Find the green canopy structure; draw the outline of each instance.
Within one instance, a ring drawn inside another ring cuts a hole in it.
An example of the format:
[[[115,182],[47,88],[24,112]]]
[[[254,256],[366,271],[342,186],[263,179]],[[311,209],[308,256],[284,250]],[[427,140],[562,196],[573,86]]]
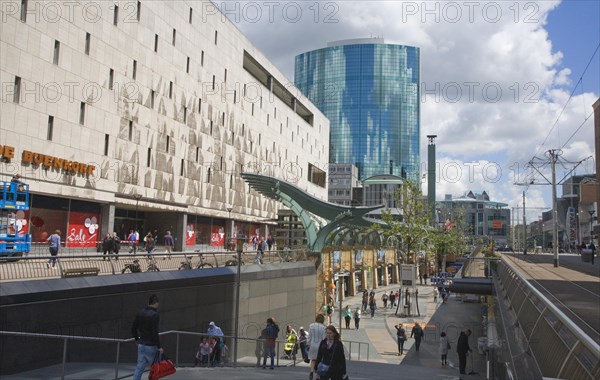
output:
[[[385,206],[344,206],[331,203],[315,198],[296,186],[280,179],[260,174],[246,172],[241,174],[242,178],[255,190],[264,195],[280,202],[287,207],[297,215],[305,230],[309,249],[313,252],[321,252],[328,244],[335,245],[347,244],[352,245],[374,245],[381,244],[380,234],[372,229],[373,224],[386,225],[382,220],[367,217],[367,214]]]

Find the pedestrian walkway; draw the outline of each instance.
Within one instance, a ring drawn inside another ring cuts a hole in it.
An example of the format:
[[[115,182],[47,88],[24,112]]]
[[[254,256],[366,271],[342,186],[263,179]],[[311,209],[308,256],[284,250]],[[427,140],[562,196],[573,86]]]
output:
[[[478,353],[477,346],[477,338],[482,337],[482,304],[477,302],[479,298],[451,294],[447,303],[442,303],[439,297],[436,303],[433,298],[433,287],[429,285],[418,285],[420,316],[400,317],[401,308],[391,308],[388,301],[388,308],[384,309],[381,297],[384,291],[398,290],[398,285],[376,288],[376,296],[378,307],[372,319],[369,311],[363,313],[358,331],[353,329],[355,323],[351,322],[351,329],[345,329],[345,324],[342,320],[342,340],[368,342],[370,346],[370,362],[400,365],[403,379],[444,378],[459,378],[458,363],[458,356],[456,352],[456,343],[461,330],[471,329],[472,333],[469,344],[473,352],[468,361],[466,373],[474,373],[466,377],[475,380],[484,378],[485,356]],[[448,354],[448,365],[443,367],[438,353],[439,337],[442,330],[446,333],[452,347]],[[404,355],[398,356],[395,326],[399,323],[403,324],[409,338],[404,345]],[[416,321],[424,328],[424,336],[419,351],[415,351],[414,340],[410,338],[410,332]],[[343,302],[343,307],[350,304],[353,309],[361,306],[362,294],[347,298]],[[339,315],[335,310],[333,325],[339,326]],[[435,377],[423,377],[425,367],[428,374]],[[398,370],[394,370],[397,379]],[[381,378],[378,371],[377,379]]]

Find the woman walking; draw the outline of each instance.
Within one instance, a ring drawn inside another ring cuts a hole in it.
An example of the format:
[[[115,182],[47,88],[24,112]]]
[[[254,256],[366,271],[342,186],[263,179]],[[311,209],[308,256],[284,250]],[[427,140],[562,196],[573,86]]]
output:
[[[352,319],[353,313],[349,305],[346,305],[346,307],[344,311],[344,317],[345,321],[346,329],[350,329],[350,323]]]
[[[376,303],[375,296],[373,292],[372,292],[369,298],[369,306],[371,314],[371,318],[373,318],[375,313],[376,307],[377,309]]]
[[[438,351],[441,356],[441,364],[442,366],[447,365],[447,356],[448,352],[451,348],[450,344],[446,336],[446,332],[441,332],[440,337],[440,341]]]
[[[403,349],[404,343],[407,339],[406,336],[406,332],[403,326],[401,323],[395,326],[395,327],[397,331],[397,336],[398,354],[399,356],[403,355]]]
[[[321,342],[319,346],[316,362],[317,379],[324,380],[342,380],[346,378],[346,364],[344,350],[342,342],[340,340],[340,336],[336,329],[333,325],[329,325],[326,329],[326,339]]]

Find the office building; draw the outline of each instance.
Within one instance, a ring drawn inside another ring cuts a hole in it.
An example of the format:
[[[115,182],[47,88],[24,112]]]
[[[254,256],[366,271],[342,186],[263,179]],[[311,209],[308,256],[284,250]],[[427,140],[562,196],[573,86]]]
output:
[[[418,180],[419,176],[420,106],[420,48],[384,43],[382,37],[331,42],[327,47],[299,54],[295,60],[295,85],[330,119],[330,136],[329,157],[330,163],[341,164],[352,164],[357,166],[360,180],[383,174],[391,174],[399,177]]]

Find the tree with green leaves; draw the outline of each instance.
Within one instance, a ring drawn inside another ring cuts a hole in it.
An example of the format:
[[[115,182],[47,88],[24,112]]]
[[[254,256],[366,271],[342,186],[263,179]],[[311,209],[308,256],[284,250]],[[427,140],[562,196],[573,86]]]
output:
[[[397,247],[403,254],[405,263],[415,263],[416,258],[419,251],[426,251],[431,242],[431,230],[429,220],[429,210],[426,200],[423,196],[419,184],[408,180],[401,188],[397,189],[394,195],[397,204],[401,205],[402,217],[400,218],[395,217],[389,209],[382,211],[382,220],[387,224],[387,228],[383,230],[383,234],[387,242],[391,238],[397,241]],[[382,228],[378,226],[373,227],[377,229]]]
[[[466,245],[465,236],[467,236],[465,224],[465,213],[462,208],[452,209],[451,218],[446,221],[435,231],[433,240],[434,244],[434,249],[436,257],[436,263],[440,269],[445,270],[446,265],[445,261],[448,254],[460,254],[465,251]]]

